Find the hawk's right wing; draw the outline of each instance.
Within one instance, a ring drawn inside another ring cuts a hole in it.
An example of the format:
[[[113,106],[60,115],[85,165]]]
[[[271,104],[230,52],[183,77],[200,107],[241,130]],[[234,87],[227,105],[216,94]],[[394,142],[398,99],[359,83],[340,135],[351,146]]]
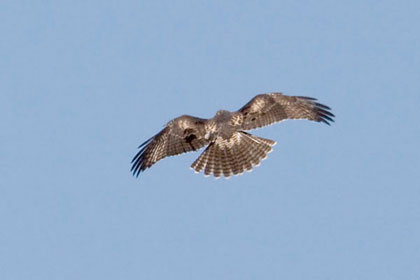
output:
[[[201,148],[209,143],[209,141],[205,139],[205,128],[204,126],[206,119],[197,118],[192,116],[184,115],[173,120],[168,123],[165,128],[156,135],[149,139],[139,146],[140,150],[133,159],[131,170],[136,177],[139,173],[150,167],[158,161],[168,156],[176,155],[191,151],[194,151]]]

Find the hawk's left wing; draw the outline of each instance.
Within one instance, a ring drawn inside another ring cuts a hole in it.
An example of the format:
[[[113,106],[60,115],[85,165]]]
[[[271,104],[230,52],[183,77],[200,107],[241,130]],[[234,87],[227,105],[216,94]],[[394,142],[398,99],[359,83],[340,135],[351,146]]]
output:
[[[156,135],[139,146],[140,150],[133,159],[131,170],[136,177],[139,173],[150,167],[158,161],[165,157],[180,154],[191,151],[194,151],[208,144],[208,140],[205,139],[205,129],[204,125],[207,120],[185,115],[172,120],[168,123],[165,128]]]
[[[256,96],[240,109],[237,111],[243,115],[242,129],[247,130],[266,126],[287,119],[305,119],[329,124],[329,121],[333,122],[334,115],[330,112],[330,108],[327,106],[316,102],[316,98],[295,96],[287,96],[280,93],[268,93],[266,94],[260,94]]]

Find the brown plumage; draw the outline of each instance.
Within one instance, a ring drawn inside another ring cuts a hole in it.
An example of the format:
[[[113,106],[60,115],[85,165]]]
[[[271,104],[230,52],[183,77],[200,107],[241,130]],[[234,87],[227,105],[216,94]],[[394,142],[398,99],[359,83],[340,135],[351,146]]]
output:
[[[288,119],[304,119],[326,123],[333,122],[334,115],[330,112],[330,108],[317,102],[315,98],[295,96],[287,96],[280,93],[267,93],[256,96],[240,109],[234,113],[220,109],[212,119],[203,119],[185,115],[181,116],[170,121],[162,131],[139,146],[140,150],[133,159],[131,170],[136,177],[143,171],[165,157],[197,150],[205,146],[208,146],[196,161],[190,166],[197,172],[204,170],[204,175],[214,175],[215,177],[237,175],[250,170],[266,158],[268,153],[272,151],[275,141],[252,135],[244,131],[265,126]]]

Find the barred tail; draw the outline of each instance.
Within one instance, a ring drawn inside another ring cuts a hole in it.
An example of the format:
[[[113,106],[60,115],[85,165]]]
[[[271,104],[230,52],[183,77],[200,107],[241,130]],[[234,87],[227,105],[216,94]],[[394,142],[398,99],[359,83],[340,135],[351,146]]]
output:
[[[216,177],[224,176],[228,177],[241,174],[245,171],[250,171],[254,166],[258,166],[262,160],[266,158],[268,153],[272,151],[272,146],[276,145],[275,141],[258,137],[242,131],[234,133],[232,137],[228,139],[224,139],[219,137],[207,147],[205,151],[194,162],[191,167],[197,173],[203,170],[205,175],[208,176],[212,174]]]

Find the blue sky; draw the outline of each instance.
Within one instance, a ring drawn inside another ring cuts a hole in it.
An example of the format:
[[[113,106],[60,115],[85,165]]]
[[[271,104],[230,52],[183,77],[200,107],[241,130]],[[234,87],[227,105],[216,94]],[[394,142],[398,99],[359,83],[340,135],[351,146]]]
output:
[[[420,160],[418,115],[420,102],[420,5],[418,1],[41,1],[5,1],[0,2],[0,116],[0,222],[0,274],[3,279],[418,279],[420,275]],[[185,114],[209,118],[219,109],[237,110],[259,92],[281,91],[290,95],[312,96],[332,108],[337,121],[331,126],[305,121],[290,121],[251,132],[256,135],[277,141],[274,152],[252,172],[229,180],[208,178],[190,171],[189,166],[200,153],[191,153],[161,161],[136,179],[129,174],[130,162],[138,145],[156,133],[172,118]]]

